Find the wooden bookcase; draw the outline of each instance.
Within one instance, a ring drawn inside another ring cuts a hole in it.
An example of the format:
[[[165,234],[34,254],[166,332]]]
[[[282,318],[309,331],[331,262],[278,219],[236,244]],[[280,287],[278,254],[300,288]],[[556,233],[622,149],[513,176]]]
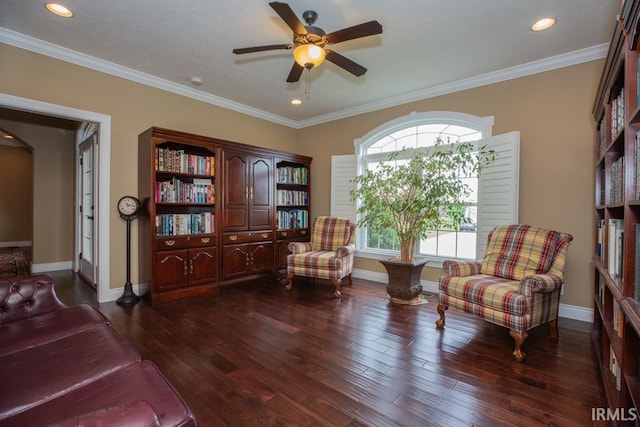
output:
[[[616,24],[596,98],[593,111],[597,126],[595,178],[595,235],[596,245],[594,249],[594,321],[592,334],[595,357],[600,370],[604,403],[610,409],[617,412],[612,422],[617,425],[632,424],[640,413],[640,355],[638,348],[640,341],[640,217],[640,103],[639,34],[640,0],[626,0],[622,5],[619,22]]]
[[[281,229],[275,219],[283,216],[282,211],[292,212],[296,208],[309,210],[310,189],[307,178],[306,183],[281,183],[278,178],[278,169],[284,165],[304,168],[304,174],[308,177],[311,161],[309,157],[160,128],[151,128],[139,135],[138,148],[139,169],[138,184],[138,195],[144,207],[138,226],[140,281],[150,283],[152,304],[209,292],[253,280],[271,280],[282,270],[288,251],[288,242],[295,240],[309,240],[309,227],[307,223]],[[306,192],[305,202],[298,205],[280,205],[276,203],[276,195],[282,190]]]

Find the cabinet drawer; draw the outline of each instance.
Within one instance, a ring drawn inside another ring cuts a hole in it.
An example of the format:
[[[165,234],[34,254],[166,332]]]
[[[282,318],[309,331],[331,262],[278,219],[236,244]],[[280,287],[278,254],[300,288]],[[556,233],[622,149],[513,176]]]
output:
[[[240,232],[236,233],[223,233],[223,243],[226,244],[244,243],[264,241],[273,240],[273,233],[270,229],[265,231]]]
[[[156,238],[156,250],[165,250],[183,248],[211,246],[215,246],[215,235],[211,234],[212,235],[202,235],[180,236],[169,236]]]
[[[306,237],[310,236],[309,230],[306,228],[302,228],[304,229],[296,229],[278,230],[277,233],[277,239],[280,240],[285,239],[302,237]]]

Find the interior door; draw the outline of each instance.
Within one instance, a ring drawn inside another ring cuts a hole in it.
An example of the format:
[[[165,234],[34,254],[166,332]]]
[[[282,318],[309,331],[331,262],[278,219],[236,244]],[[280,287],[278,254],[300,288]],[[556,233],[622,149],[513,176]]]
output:
[[[79,169],[78,173],[79,191],[79,209],[78,216],[79,250],[80,248],[78,271],[91,285],[95,286],[97,263],[97,238],[97,222],[95,216],[96,208],[95,204],[96,196],[95,198],[98,181],[97,142],[97,133],[94,133],[82,142],[79,147]]]

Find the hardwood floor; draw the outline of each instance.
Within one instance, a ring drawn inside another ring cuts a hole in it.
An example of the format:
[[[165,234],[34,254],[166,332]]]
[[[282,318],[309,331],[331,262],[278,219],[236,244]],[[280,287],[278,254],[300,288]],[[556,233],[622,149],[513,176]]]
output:
[[[447,313],[447,325],[442,331],[435,328],[437,296],[427,296],[429,303],[421,306],[398,306],[389,304],[384,285],[356,279],[352,287],[344,286],[341,300],[334,300],[331,283],[296,281],[291,294],[275,284],[255,284],[217,294],[200,296],[152,306],[144,301],[133,307],[120,307],[114,303],[96,304],[94,291],[70,272],[52,273],[60,299],[69,304],[88,302],[99,308],[146,359],[154,361],[191,407],[200,426],[426,426],[476,426],[591,425],[591,408],[602,406],[591,346],[589,323],[559,318],[559,343],[550,340],[547,327],[533,329],[525,345],[526,363],[516,363],[512,358],[513,342],[507,330],[451,309]]]

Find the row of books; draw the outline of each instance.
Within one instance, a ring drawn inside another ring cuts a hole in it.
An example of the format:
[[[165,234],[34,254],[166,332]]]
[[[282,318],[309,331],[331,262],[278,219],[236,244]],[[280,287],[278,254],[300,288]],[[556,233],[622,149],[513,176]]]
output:
[[[624,241],[625,237],[624,224],[624,220],[620,219],[609,219],[607,223],[604,219],[597,221],[597,237],[596,256],[606,264],[610,277],[618,279],[616,283],[623,284],[624,274],[623,262],[625,254],[625,248]],[[633,231],[635,238],[633,245],[635,251],[633,262],[634,269],[633,286],[633,298],[640,301],[640,222],[633,224]]]
[[[597,239],[596,256],[606,263],[609,274],[613,277],[622,279],[623,270],[622,265],[624,246],[623,247],[624,237],[624,220],[618,219],[609,219],[607,223],[603,218],[597,222]]]
[[[190,182],[185,182],[176,178],[166,181],[157,181],[155,184],[155,202],[197,203],[214,203],[215,195],[215,188],[211,180],[212,179],[195,178]]]
[[[210,176],[214,176],[215,172],[215,158],[212,156],[204,156],[185,153],[184,150],[175,150],[167,148],[156,147],[155,170],[161,172],[166,172],[183,173]]]
[[[277,168],[277,183],[292,184],[299,184],[306,185],[308,181],[308,169],[305,167],[281,166]]]
[[[640,200],[640,187],[639,183],[640,173],[640,131],[636,135],[634,143],[634,153],[635,175],[633,185],[634,200]]]
[[[215,230],[215,215],[210,212],[202,212],[204,213],[182,214],[164,214],[156,215],[156,236],[170,236],[200,234],[212,234]]]
[[[624,316],[623,311],[620,305],[617,301],[613,301],[613,310],[612,325],[613,329],[619,337],[623,337],[624,331]]]
[[[598,128],[599,150],[600,156],[604,156],[606,149],[606,123],[605,118],[603,115],[599,123]]]
[[[309,224],[308,211],[303,209],[295,209],[291,210],[278,210],[276,219],[277,223],[277,229],[283,230],[284,229],[291,229],[308,228]]]
[[[624,178],[625,168],[625,156],[621,156],[618,160],[614,161],[611,167],[611,182],[609,194],[610,198],[609,203],[619,203],[624,201],[625,197],[625,182]]]
[[[304,206],[308,205],[308,194],[306,191],[284,190],[277,190],[276,199],[276,203],[279,205],[291,205]]]
[[[616,98],[612,100],[611,105],[611,117],[610,121],[611,125],[611,139],[614,140],[619,133],[623,130],[625,123],[625,117],[624,94],[624,87],[620,91],[620,92]]]

